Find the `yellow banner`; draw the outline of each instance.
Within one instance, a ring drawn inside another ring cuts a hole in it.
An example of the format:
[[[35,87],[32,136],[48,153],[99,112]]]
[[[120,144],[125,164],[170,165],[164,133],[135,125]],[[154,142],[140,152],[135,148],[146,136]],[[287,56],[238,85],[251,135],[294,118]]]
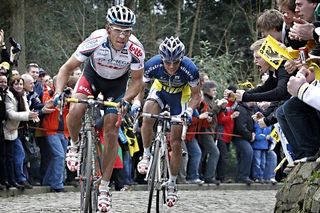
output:
[[[257,53],[267,62],[273,67],[276,69],[278,69],[281,64],[284,60],[289,60],[293,59],[292,55],[290,54],[288,50],[284,49],[281,47],[279,42],[272,37],[273,36],[268,35],[260,48]]]
[[[247,82],[239,83],[238,85],[243,88],[251,89],[255,87],[254,86],[250,81],[245,81]]]
[[[273,128],[273,129],[270,134],[271,137],[274,141],[279,142],[280,140],[280,135],[279,137],[277,130],[276,132],[276,128]]]

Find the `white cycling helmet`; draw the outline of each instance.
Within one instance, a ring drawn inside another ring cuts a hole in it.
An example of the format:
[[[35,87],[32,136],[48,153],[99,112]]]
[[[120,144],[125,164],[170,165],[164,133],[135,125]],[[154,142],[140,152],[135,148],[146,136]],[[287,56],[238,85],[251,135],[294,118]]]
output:
[[[127,27],[133,27],[136,21],[136,18],[134,13],[128,8],[124,6],[121,6],[117,5],[115,6],[111,6],[113,7],[109,8],[107,14],[106,19],[109,24],[113,24],[122,26]]]
[[[162,59],[167,61],[169,62],[173,62],[180,59],[184,56],[185,52],[185,48],[184,44],[180,41],[178,37],[175,38],[171,36],[172,37],[168,38],[166,37],[164,41],[160,44],[159,49],[159,53]]]

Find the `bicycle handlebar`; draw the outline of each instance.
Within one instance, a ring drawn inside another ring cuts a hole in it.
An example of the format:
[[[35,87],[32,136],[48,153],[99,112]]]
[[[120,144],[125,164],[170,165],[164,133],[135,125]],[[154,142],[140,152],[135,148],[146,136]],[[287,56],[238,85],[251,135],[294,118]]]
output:
[[[66,98],[66,102],[71,103],[83,103],[92,106],[97,105],[107,107],[113,107],[117,108],[119,107],[119,103],[108,101],[106,101],[96,100],[89,96],[88,99],[72,98]],[[118,109],[118,117],[117,119],[116,126],[118,129],[121,125],[122,121],[122,114],[121,114]]]
[[[179,123],[183,125],[182,133],[181,135],[181,139],[184,141],[186,139],[186,135],[188,126],[186,120],[186,118],[178,116],[171,116],[169,112],[166,111],[159,114],[143,113],[141,113],[137,116],[136,117],[134,123],[134,127],[137,126],[138,118],[140,117],[144,117],[153,118],[159,120],[165,120],[167,121]],[[134,133],[136,132],[135,128],[133,129]]]
[[[92,98],[87,99],[71,98],[66,98],[66,101],[72,103],[84,103],[90,105],[96,105],[108,107],[118,107],[119,105],[119,103],[107,101],[103,101],[91,99]]]

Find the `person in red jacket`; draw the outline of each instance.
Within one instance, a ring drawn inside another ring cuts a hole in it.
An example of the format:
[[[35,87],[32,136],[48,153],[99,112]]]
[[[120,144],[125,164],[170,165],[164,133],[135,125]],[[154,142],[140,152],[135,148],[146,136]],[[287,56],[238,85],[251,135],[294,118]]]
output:
[[[198,132],[203,128],[208,128],[210,123],[206,122],[211,119],[208,112],[207,111],[207,106],[203,101],[199,104],[201,104],[205,106],[205,108],[204,112],[199,115],[199,111],[196,109],[193,111],[192,122],[190,126],[188,127],[186,139],[186,145],[188,153],[188,160],[187,175],[186,179],[189,184],[197,184],[201,185],[205,182],[199,178],[199,168],[201,160],[202,152],[200,146],[196,137],[196,132]]]
[[[236,88],[231,86],[225,91],[226,97],[226,104],[222,104],[222,110],[218,114],[218,121],[217,132],[218,132],[216,137],[218,142],[217,144],[220,152],[220,155],[217,167],[217,179],[221,181],[221,182],[225,182],[226,174],[226,168],[228,167],[230,156],[230,145],[232,137],[234,126],[234,118],[239,117],[239,112],[235,110],[237,103],[235,100],[234,92],[235,94]]]

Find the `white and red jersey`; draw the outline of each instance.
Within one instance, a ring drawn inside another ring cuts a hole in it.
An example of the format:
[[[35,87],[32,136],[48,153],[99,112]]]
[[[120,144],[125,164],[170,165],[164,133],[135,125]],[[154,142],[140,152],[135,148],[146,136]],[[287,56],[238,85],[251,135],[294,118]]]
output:
[[[123,49],[119,51],[113,49],[108,38],[108,34],[106,29],[100,29],[95,31],[86,39],[79,45],[73,56],[81,62],[85,62],[87,58],[89,58],[89,62],[93,71],[103,78],[108,79],[115,79],[120,77],[124,75],[130,68],[132,71],[137,70],[144,68],[144,62],[145,54],[144,49],[141,43],[135,36],[131,34],[127,43]]]

